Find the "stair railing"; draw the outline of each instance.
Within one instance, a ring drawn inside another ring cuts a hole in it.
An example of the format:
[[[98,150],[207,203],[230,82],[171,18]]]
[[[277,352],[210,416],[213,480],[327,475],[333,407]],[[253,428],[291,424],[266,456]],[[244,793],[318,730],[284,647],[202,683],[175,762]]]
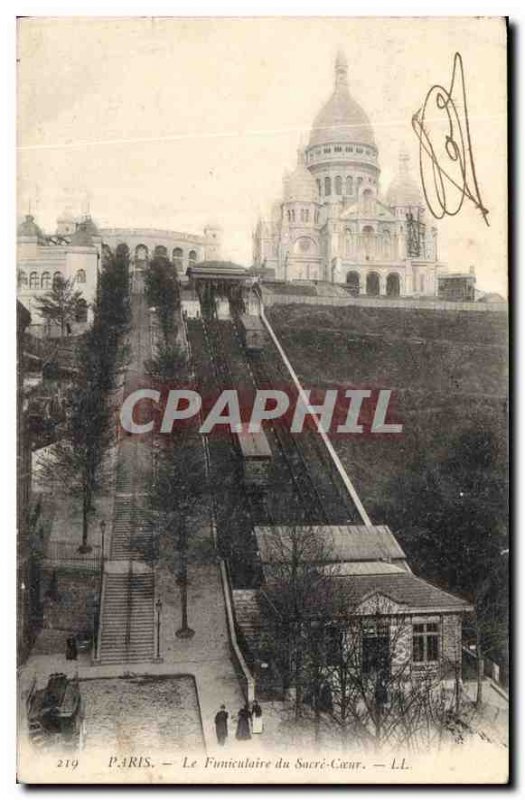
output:
[[[132,604],[132,587],[133,571],[132,567],[133,563],[131,558],[129,562],[127,588],[126,611],[126,623],[125,646],[126,654],[129,660],[129,651],[131,636],[131,626]]]

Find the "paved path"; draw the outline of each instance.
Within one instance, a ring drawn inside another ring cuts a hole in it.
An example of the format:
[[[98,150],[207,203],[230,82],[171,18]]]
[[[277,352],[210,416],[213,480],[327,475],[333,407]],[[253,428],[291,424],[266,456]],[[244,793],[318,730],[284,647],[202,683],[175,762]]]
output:
[[[61,655],[30,657],[23,670],[20,687],[23,694],[28,690],[34,678],[45,680],[51,672],[62,671],[70,675],[78,674],[80,680],[138,674],[193,675],[196,681],[207,752],[213,752],[216,748],[214,717],[221,702],[226,705],[231,715],[235,715],[245,700],[230,656],[228,635],[219,568],[215,565],[205,565],[189,569],[190,582],[188,591],[189,624],[195,631],[194,638],[182,641],[176,637],[175,633],[180,624],[179,588],[175,583],[174,577],[166,571],[158,571],[157,576],[157,586],[163,605],[161,620],[161,654],[162,662],[101,665],[68,661]]]

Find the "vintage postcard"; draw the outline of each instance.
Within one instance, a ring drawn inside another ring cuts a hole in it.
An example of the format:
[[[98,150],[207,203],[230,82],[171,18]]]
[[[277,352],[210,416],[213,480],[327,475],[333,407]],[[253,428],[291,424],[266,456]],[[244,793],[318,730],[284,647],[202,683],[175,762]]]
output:
[[[206,784],[503,784],[509,776],[507,160],[507,21],[503,18],[268,18],[26,17],[18,21],[17,341],[18,345],[18,779],[21,783]]]

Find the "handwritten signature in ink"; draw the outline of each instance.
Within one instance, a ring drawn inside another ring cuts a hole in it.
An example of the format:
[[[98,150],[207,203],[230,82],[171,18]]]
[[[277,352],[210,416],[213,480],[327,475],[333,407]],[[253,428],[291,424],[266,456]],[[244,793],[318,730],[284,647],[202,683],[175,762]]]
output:
[[[423,106],[412,116],[412,127],[420,143],[419,156],[421,182],[427,205],[434,218],[441,219],[446,215],[453,216],[458,214],[466,198],[478,208],[488,226],[488,211],[482,201],[475,168],[468,115],[465,81],[462,56],[455,52],[451,81],[449,90],[438,84],[433,85],[427,94]]]

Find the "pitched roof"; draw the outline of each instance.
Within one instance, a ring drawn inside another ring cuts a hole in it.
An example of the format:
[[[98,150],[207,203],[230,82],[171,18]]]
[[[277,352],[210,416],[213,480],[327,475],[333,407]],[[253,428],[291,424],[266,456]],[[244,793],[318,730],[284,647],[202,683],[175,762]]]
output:
[[[369,562],[378,561],[403,560],[407,557],[387,525],[369,526],[314,526],[280,526],[273,527],[263,526],[256,526],[255,531],[261,562],[266,563],[286,560],[286,552],[293,542],[292,537],[295,533],[304,532],[304,536],[315,540],[319,546],[317,552],[323,554],[323,563],[366,561]]]
[[[412,612],[420,610],[425,611],[435,610],[446,611],[468,611],[472,605],[465,600],[441,589],[410,573],[401,570],[394,574],[341,576],[333,578],[335,593],[339,604],[344,600],[353,606],[361,604],[366,598],[377,594],[389,598],[397,604],[405,606]]]

